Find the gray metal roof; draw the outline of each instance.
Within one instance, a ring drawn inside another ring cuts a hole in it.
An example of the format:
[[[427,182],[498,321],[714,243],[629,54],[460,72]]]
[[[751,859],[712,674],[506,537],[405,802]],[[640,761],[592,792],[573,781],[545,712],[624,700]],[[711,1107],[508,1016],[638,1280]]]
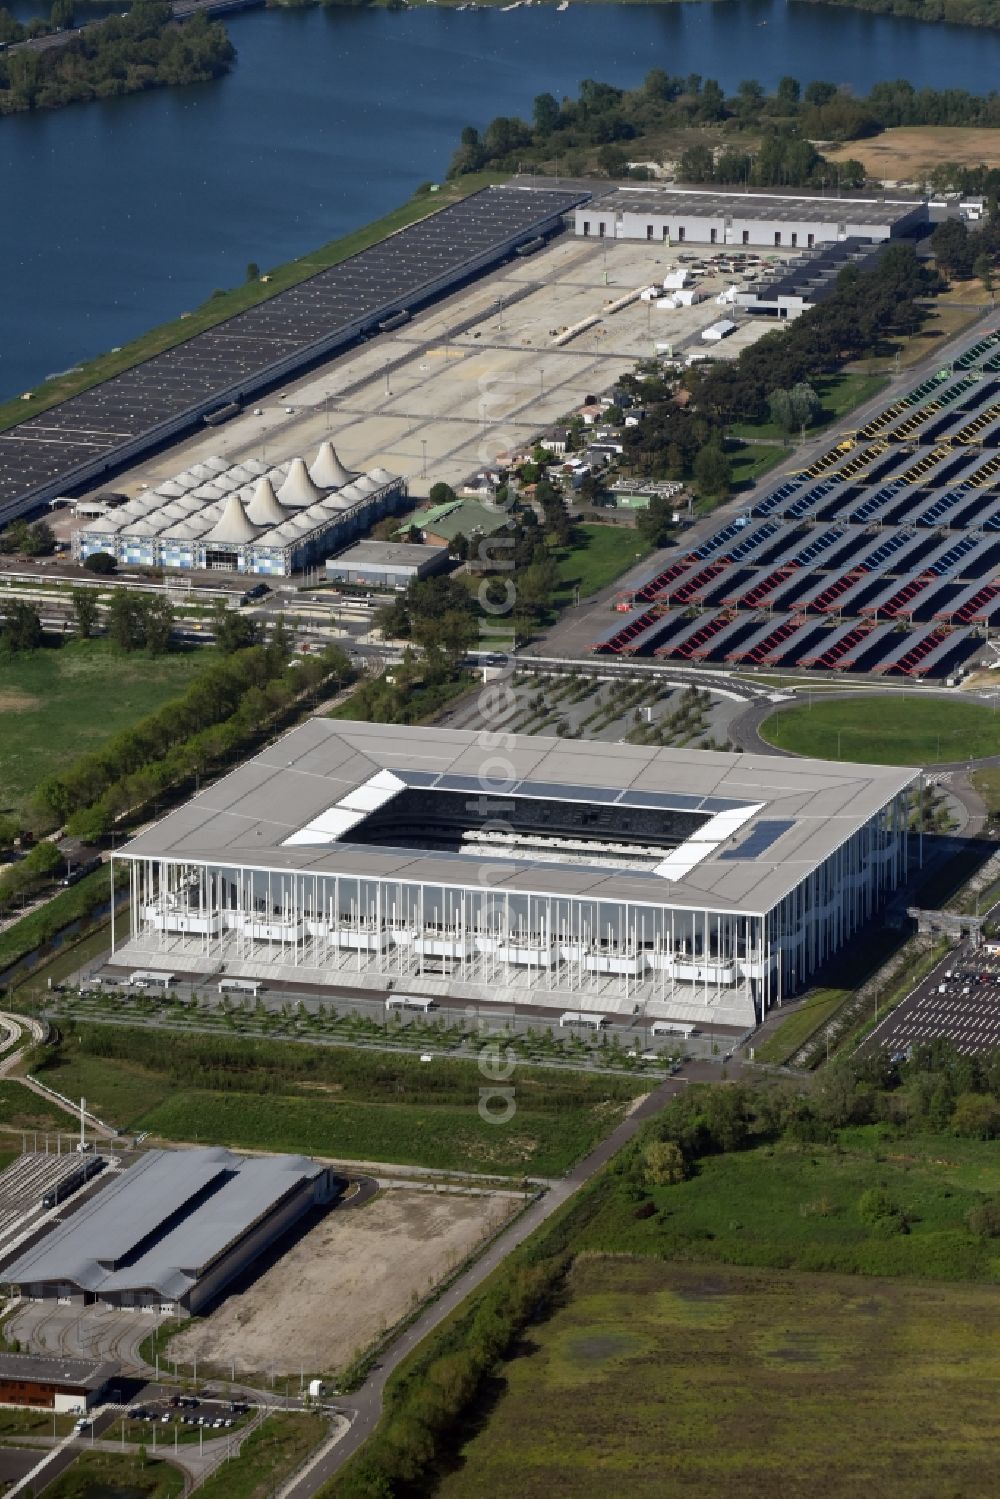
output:
[[[335,570],[347,567],[391,568],[399,566],[408,567],[420,567],[447,554],[447,547],[427,544],[376,541],[368,539],[356,543],[329,560],[328,565]]]
[[[717,189],[647,187],[639,189],[615,188],[576,209],[577,217],[607,212],[718,218],[741,220],[769,220],[795,222],[810,220],[827,223],[878,224],[891,225],[906,217],[923,204],[921,199],[886,201],[878,197],[844,197],[734,192],[721,192]]]
[[[505,795],[558,794],[570,799],[612,803],[623,791],[622,804],[704,809],[714,820],[700,836],[711,844],[690,868],[673,856],[660,874],[500,857],[490,859],[489,882],[494,889],[685,907],[766,912],[917,776],[915,769],[830,763],[807,759],[563,740],[539,736],[506,735],[499,751],[477,732],[317,719],[301,725],[133,840],[117,857],[160,857],[201,864],[408,880],[479,888],[485,877],[480,863],[465,856],[350,844],[349,833],[307,841],[303,831],[331,816],[336,825],[339,806],[380,772],[390,771],[405,784],[437,785],[498,801]],[[758,856],[734,857],[760,820],[789,824]]]
[[[220,1147],[178,1151],[154,1150],[109,1183],[84,1207],[3,1270],[3,1279],[17,1284],[68,1283],[98,1294],[128,1290],[153,1290],[170,1300],[180,1297],[196,1283],[207,1266],[296,1186],[317,1176],[324,1168],[300,1156],[243,1158]]]

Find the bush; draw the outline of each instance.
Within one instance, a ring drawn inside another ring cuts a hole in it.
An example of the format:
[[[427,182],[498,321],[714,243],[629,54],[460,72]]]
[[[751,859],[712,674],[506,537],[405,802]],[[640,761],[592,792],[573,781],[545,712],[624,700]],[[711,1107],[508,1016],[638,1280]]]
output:
[[[116,570],[117,564],[115,559],[111,554],[100,552],[91,555],[84,560],[83,567],[90,572],[99,576],[107,576],[113,574]]]
[[[888,1193],[882,1188],[871,1188],[863,1193],[858,1204],[858,1212],[863,1222],[873,1226],[877,1224],[883,1219],[890,1218],[897,1214],[898,1210]]]
[[[980,1203],[968,1212],[966,1219],[970,1232],[981,1238],[1000,1238],[1000,1198],[993,1198]]]

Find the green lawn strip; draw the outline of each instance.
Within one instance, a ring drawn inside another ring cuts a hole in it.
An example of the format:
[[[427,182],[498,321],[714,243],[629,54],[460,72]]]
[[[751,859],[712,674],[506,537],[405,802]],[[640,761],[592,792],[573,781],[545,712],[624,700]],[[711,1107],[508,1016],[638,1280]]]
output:
[[[864,763],[918,765],[964,761],[1000,754],[1000,716],[991,708],[978,704],[937,697],[899,696],[863,696],[798,704],[771,715],[760,727],[761,738],[778,748],[807,756]]]
[[[67,889],[61,890],[43,905],[0,933],[0,974],[40,947],[51,941],[54,936],[75,921],[85,922],[94,911],[109,900],[111,880],[108,868],[101,867]]]
[[[98,748],[109,738],[183,693],[216,652],[203,648],[172,652],[153,661],[143,653],[124,654],[105,639],[67,642],[63,645],[4,657],[0,685],[3,732],[0,738],[0,811],[26,812],[32,792],[41,780],[66,768],[81,755]]]
[[[859,1286],[845,1277],[612,1261],[596,1257],[575,1263],[562,1304],[498,1370],[495,1396],[433,1490],[438,1499],[548,1499],[553,1493],[591,1499],[622,1492],[644,1499],[679,1493],[698,1499],[771,1499],[779,1493],[838,1499],[864,1492],[917,1499],[936,1493],[980,1493],[1000,1482],[992,1390],[1000,1310],[992,1293],[980,1287],[936,1287],[930,1292],[882,1279]]]
[[[991,817],[1000,814],[1000,767],[987,767],[974,772],[972,779],[972,784],[983,800]]]
[[[585,523],[574,527],[571,547],[558,551],[556,559],[561,594],[567,592],[571,594],[578,586],[581,599],[589,597],[605,587],[651,552],[650,544],[637,532],[629,528],[593,523]],[[566,602],[570,600],[557,598],[557,602]]]
[[[85,1451],[79,1456],[70,1468],[45,1489],[46,1499],[172,1499],[184,1491],[184,1478],[180,1471],[163,1460],[146,1455]]]
[[[14,1149],[13,1139],[4,1136],[24,1131],[30,1133],[53,1132],[78,1133],[78,1125],[69,1113],[14,1079],[0,1080],[0,1148],[8,1144]]]
[[[767,443],[754,444],[738,443],[728,440],[725,444],[725,451],[731,467],[733,489],[739,491],[751,488],[761,476],[792,456],[792,451],[789,447]]]
[[[228,291],[217,292],[194,311],[153,329],[117,350],[100,356],[66,374],[45,382],[32,392],[30,400],[16,398],[0,405],[0,432],[41,412],[216,325],[234,315],[256,305],[367,248],[413,222],[488,185],[508,181],[509,173],[486,172],[462,177],[460,182],[446,184],[436,193],[418,193],[410,201],[380,219],[268,272],[268,282],[254,281]]]
[[[67,1025],[65,1039],[38,1075],[68,1097],[84,1096],[95,1113],[122,1128],[142,1128],[165,1139],[232,1144],[252,1148],[400,1162],[444,1169],[552,1175],[565,1170],[618,1122],[626,1103],[649,1086],[638,1079],[518,1067],[514,1075],[516,1113],[505,1124],[486,1121],[479,1112],[483,1077],[476,1063],[440,1058],[422,1064],[417,1055],[222,1036],[171,1033],[169,1048],[158,1031],[81,1025],[77,1031]]]
[[[755,1061],[778,1064],[786,1063],[828,1019],[834,1015],[847,998],[850,991],[839,989],[818,989],[804,998],[796,1011],[788,1016],[763,1044],[754,1048]]]
[[[287,1412],[269,1416],[246,1440],[238,1457],[224,1464],[197,1490],[202,1499],[270,1499],[303,1462],[309,1454],[327,1435],[328,1427],[316,1414]]]

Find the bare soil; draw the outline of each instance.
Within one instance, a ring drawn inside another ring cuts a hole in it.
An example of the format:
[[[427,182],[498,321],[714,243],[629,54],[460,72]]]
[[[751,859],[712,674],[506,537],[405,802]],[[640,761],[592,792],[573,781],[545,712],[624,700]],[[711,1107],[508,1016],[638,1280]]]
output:
[[[825,149],[824,154],[833,161],[850,158],[861,161],[871,176],[888,181],[905,181],[922,180],[933,167],[952,162],[973,166],[983,163],[994,166],[1000,158],[1000,131],[990,128],[962,127],[900,127],[887,130],[870,140],[851,141],[840,147]]]
[[[389,1189],[361,1209],[338,1208],[328,1214],[246,1290],[230,1296],[204,1320],[196,1322],[170,1343],[171,1357],[226,1369],[234,1362],[236,1374],[265,1373],[273,1368],[275,1375],[336,1374],[415,1305],[494,1228],[510,1214],[516,1200],[511,1196],[464,1196],[412,1189]]]

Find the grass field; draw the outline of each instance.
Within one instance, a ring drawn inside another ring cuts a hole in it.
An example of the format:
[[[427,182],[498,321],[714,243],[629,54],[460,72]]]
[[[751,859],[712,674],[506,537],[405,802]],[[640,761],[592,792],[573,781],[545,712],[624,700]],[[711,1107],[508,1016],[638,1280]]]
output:
[[[0,666],[0,710],[4,729],[0,739],[0,812],[23,812],[37,783],[182,692],[211,657],[198,651],[172,653],[152,661],[144,654],[124,655],[104,640],[72,641],[58,648],[44,649],[4,658]]]
[[[997,815],[1000,811],[1000,768],[993,767],[980,770],[975,772],[972,778],[973,786],[982,798],[991,815]]]
[[[836,1273],[913,1276],[936,1281],[996,1281],[1000,1276],[1000,1255],[995,1241],[976,1238],[967,1228],[964,1214],[986,1194],[1000,1192],[1000,1157],[989,1143],[968,1142],[944,1133],[896,1140],[876,1125],[841,1129],[834,1143],[801,1145],[784,1140],[729,1154],[702,1158],[694,1176],[678,1185],[652,1189],[655,1215],[636,1220],[627,1190],[617,1183],[578,1240],[577,1248],[681,1261],[712,1262]],[[909,1232],[885,1235],[861,1219],[860,1196],[871,1187],[883,1187],[909,1220]]]
[[[773,443],[746,443],[727,440],[725,450],[731,467],[733,489],[737,491],[751,488],[764,474],[791,457],[793,451],[788,447]]]
[[[466,1442],[435,1491],[438,1499],[604,1499],[609,1494],[710,1499],[852,1499],[862,1493],[899,1499],[981,1499],[1000,1490],[1000,1425],[993,1393],[1000,1370],[1000,1305],[992,1289],[870,1281],[861,1286],[847,1277],[618,1262],[598,1257],[576,1261],[565,1302],[544,1325],[531,1327],[516,1357],[504,1364],[493,1383],[494,1407],[482,1410],[479,1431]]]
[[[602,589],[648,554],[651,548],[641,535],[630,528],[588,523],[574,527],[574,546],[558,553],[557,562],[561,593],[572,595],[573,590],[579,586],[581,600],[589,597]]]
[[[1000,714],[982,705],[937,697],[863,695],[848,699],[828,699],[797,704],[767,718],[759,731],[768,744],[796,753],[826,759],[878,764],[925,765],[969,760],[1000,754]]]
[[[138,1454],[121,1454],[88,1451],[81,1454],[69,1469],[50,1486],[45,1489],[46,1499],[172,1499],[184,1491],[183,1475],[165,1461],[148,1456],[144,1461]]]
[[[457,1170],[554,1175],[563,1172],[615,1124],[629,1100],[648,1086],[632,1079],[520,1068],[515,1075],[516,1111],[507,1124],[488,1122],[478,1111],[482,1078],[476,1063],[439,1059],[427,1065],[413,1055],[172,1034],[167,1047],[161,1033],[116,1032],[115,1047],[128,1050],[130,1036],[149,1046],[155,1058],[95,1055],[86,1046],[72,1032],[41,1075],[67,1097],[85,1096],[94,1114],[124,1129],[144,1129],[163,1139],[303,1152],[349,1159],[380,1160]]]
[[[269,1499],[279,1491],[282,1479],[293,1473],[309,1453],[326,1436],[327,1428],[314,1414],[286,1413],[269,1416],[246,1441],[237,1460],[223,1465],[197,1491],[203,1499]]]
[[[20,1149],[20,1132],[61,1132],[69,1134],[78,1133],[78,1125],[70,1114],[32,1091],[22,1083],[12,1080],[1,1080],[0,1085],[0,1151],[6,1146]]]
[[[807,432],[814,432],[838,420],[848,412],[876,395],[887,383],[886,376],[861,373],[842,373],[820,376],[810,382],[821,400],[822,407],[818,420],[807,427]],[[734,424],[727,432],[733,438],[748,437],[783,442],[788,441],[788,435],[770,419]]]

